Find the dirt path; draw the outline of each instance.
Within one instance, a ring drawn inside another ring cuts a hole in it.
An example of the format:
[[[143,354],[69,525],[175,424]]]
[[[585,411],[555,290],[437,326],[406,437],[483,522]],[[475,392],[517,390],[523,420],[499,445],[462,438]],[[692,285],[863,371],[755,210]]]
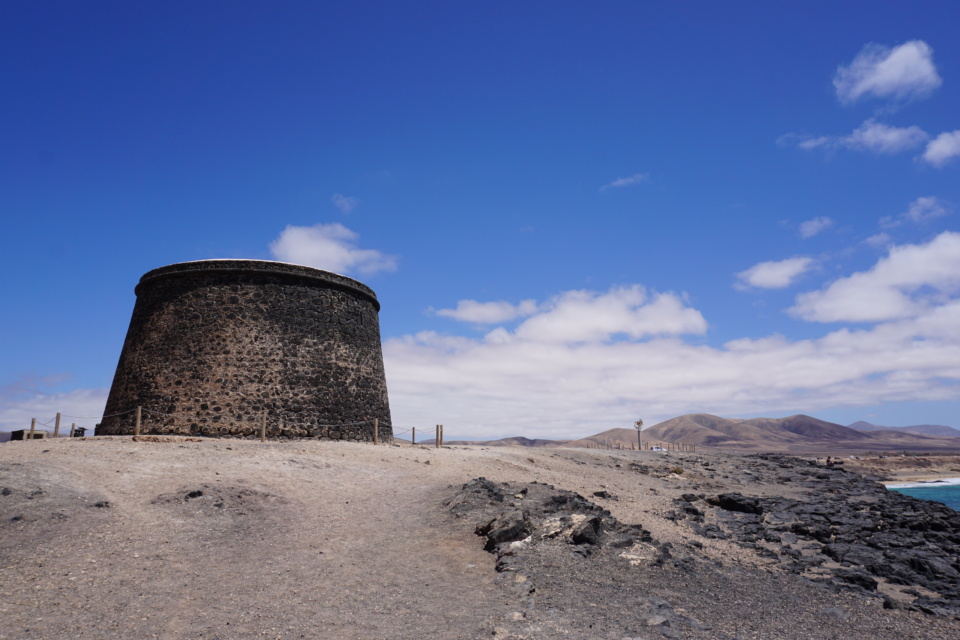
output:
[[[130,443],[121,451],[111,442],[86,442],[89,456],[71,458],[60,442],[48,447],[42,468],[28,460],[2,464],[0,484],[13,492],[1,503],[4,536],[0,544],[3,623],[0,638],[318,638],[473,637],[489,620],[508,613],[508,605],[493,584],[489,556],[461,531],[453,531],[437,511],[439,486],[416,473],[419,463],[370,466],[343,451],[321,451],[311,444],[293,451],[290,445],[251,446],[247,443]]]

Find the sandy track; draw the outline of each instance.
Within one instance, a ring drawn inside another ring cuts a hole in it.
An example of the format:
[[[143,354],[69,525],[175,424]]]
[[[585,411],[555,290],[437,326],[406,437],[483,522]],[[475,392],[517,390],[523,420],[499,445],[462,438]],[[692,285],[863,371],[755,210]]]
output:
[[[13,491],[1,504],[4,536],[0,544],[3,626],[0,637],[151,638],[326,637],[349,638],[398,637],[415,628],[429,637],[461,637],[444,629],[476,629],[506,604],[493,586],[489,556],[461,532],[452,532],[437,510],[439,487],[428,466],[399,457],[392,463],[370,464],[370,458],[399,449],[310,443],[256,445],[244,442],[135,443],[120,438],[103,441],[63,442],[4,448],[1,485]]]

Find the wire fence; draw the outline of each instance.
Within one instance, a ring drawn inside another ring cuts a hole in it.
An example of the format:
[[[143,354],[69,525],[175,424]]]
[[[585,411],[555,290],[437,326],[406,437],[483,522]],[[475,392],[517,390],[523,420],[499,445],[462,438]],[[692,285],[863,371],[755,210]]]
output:
[[[99,416],[79,415],[60,413],[45,421],[37,418],[33,418],[29,429],[15,430],[11,435],[13,440],[44,439],[51,436],[56,438],[85,436],[87,431],[91,431],[100,426],[104,420],[134,415],[133,435],[135,438],[141,435],[142,418],[144,414],[160,418],[179,418],[181,415],[138,406],[127,410]],[[372,424],[371,435],[374,444],[379,444],[382,429],[387,429],[391,440],[395,436],[411,433],[411,443],[415,444],[416,427],[399,428],[376,417],[350,422],[318,424],[310,423],[311,430],[345,430]],[[260,419],[259,440],[267,441],[267,424],[268,412],[263,412]],[[65,429],[61,432],[61,423],[63,419],[90,421],[96,421],[94,425],[71,422],[69,432]],[[321,439],[332,440],[341,439],[321,436],[292,436],[280,435],[282,439]],[[436,436],[434,440],[437,447],[443,445],[443,425],[435,425]],[[272,438],[278,437],[276,432],[283,432],[285,421],[278,417],[279,426],[270,433]],[[172,432],[166,435],[196,436],[204,434],[190,432]],[[225,437],[238,437],[236,433],[224,433]],[[344,438],[348,439],[367,439],[365,438]],[[47,429],[53,429],[52,435]],[[38,424],[46,429],[38,428]]]

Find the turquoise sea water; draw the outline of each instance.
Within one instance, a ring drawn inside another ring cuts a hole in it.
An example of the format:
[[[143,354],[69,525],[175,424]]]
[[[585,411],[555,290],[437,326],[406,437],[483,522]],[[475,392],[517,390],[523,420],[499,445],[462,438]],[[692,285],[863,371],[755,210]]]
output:
[[[910,496],[923,499],[941,502],[954,509],[960,511],[960,485],[949,485],[947,486],[913,487],[905,488],[896,488],[890,487],[891,490],[895,490]]]

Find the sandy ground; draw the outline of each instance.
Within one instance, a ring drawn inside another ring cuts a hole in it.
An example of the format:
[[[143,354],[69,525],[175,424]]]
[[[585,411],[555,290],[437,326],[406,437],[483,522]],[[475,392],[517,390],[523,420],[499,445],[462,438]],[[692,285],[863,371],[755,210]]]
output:
[[[453,519],[440,506],[457,486],[481,476],[496,481],[543,482],[588,496],[603,490],[619,499],[598,501],[622,522],[643,524],[659,542],[702,544],[705,556],[746,571],[774,571],[765,562],[729,541],[702,539],[667,517],[673,499],[690,490],[788,494],[790,486],[759,487],[733,472],[737,461],[718,462],[710,477],[684,473],[661,476],[625,472],[628,463],[683,466],[685,457],[644,452],[486,447],[378,446],[313,441],[271,442],[173,439],[133,442],[129,436],[8,443],[0,451],[0,638],[226,638],[462,638],[505,637],[502,625],[521,616],[514,595],[497,584],[492,557],[466,524]],[[873,637],[960,638],[960,623],[903,611],[884,611]],[[859,612],[857,600],[829,595],[830,616],[852,621],[881,612]],[[660,628],[625,638],[685,637]],[[841,635],[762,635],[762,628],[741,637],[846,637]]]
[[[927,481],[960,477],[960,455],[932,455],[930,456],[893,456],[884,458],[874,457],[864,457],[853,460],[841,458],[845,467],[863,473],[880,474],[890,479],[884,482],[896,483],[907,482]]]

